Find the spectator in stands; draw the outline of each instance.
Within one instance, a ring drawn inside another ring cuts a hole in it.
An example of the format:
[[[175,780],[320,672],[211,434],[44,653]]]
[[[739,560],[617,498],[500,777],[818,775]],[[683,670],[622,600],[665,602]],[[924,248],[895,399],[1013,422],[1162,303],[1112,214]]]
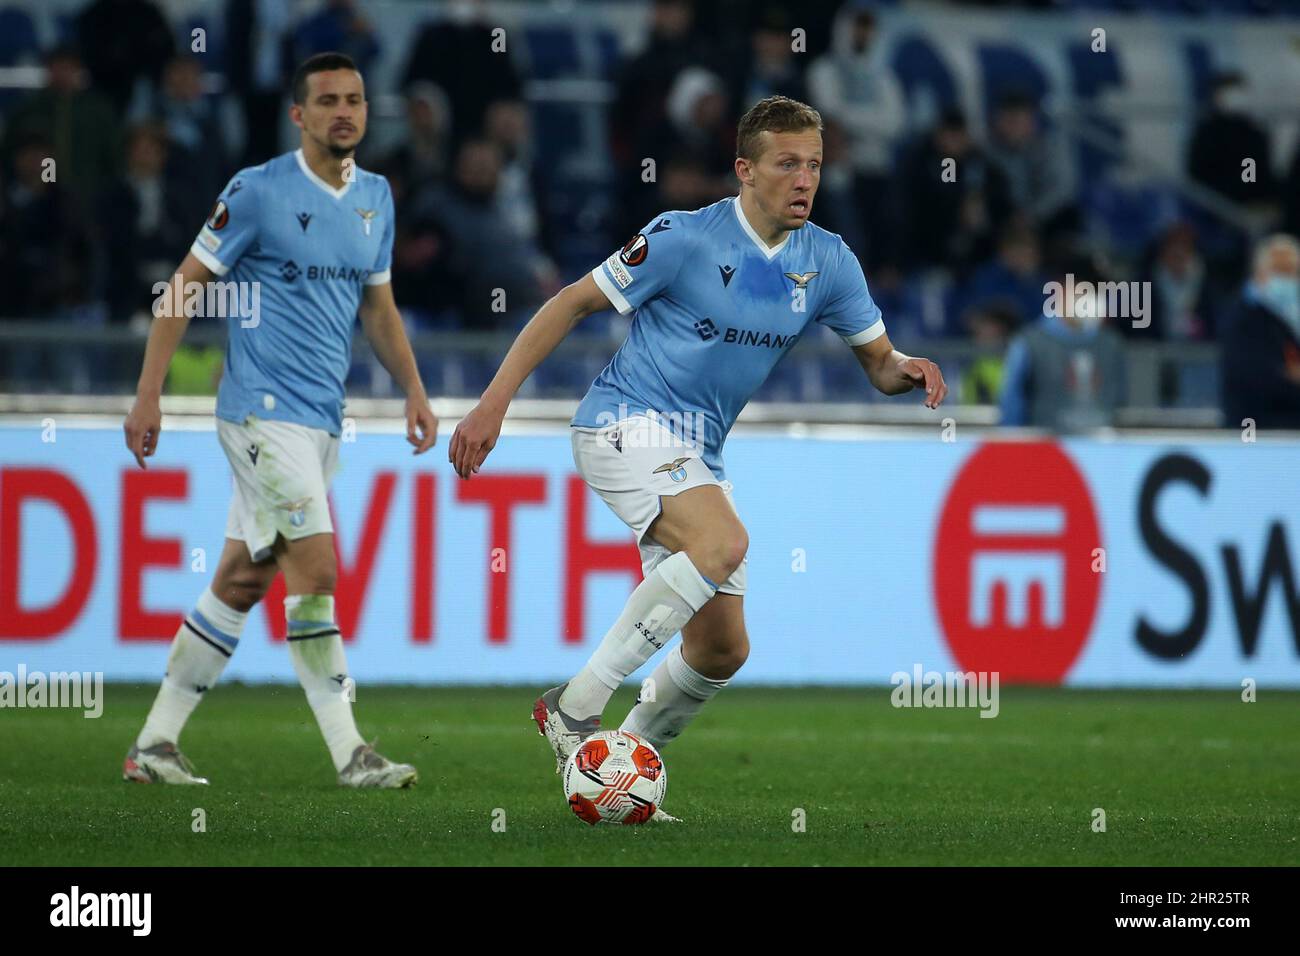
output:
[[[966,286],[962,297],[969,306],[978,309],[995,303],[1012,313],[1017,326],[1034,321],[1042,314],[1044,277],[1041,268],[1040,241],[1033,228],[1021,217],[1013,219],[1001,233],[996,257],[975,270]]]
[[[542,236],[542,219],[538,210],[537,197],[542,194],[541,184],[535,179],[535,171],[532,160],[533,146],[530,118],[526,104],[519,100],[499,100],[488,106],[484,122],[484,137],[496,146],[502,158],[502,163],[497,193],[498,209],[516,237],[525,242],[540,243]]]
[[[792,48],[792,30],[795,25],[781,6],[773,5],[762,9],[750,38],[750,45],[740,70],[733,81],[735,100],[733,106],[737,114],[742,113],[759,100],[770,95],[784,95],[804,102],[808,102],[808,94],[802,70],[803,60],[795,55]]]
[[[870,10],[846,8],[837,19],[832,38],[832,50],[813,62],[808,73],[808,87],[813,103],[824,117],[828,130],[833,123],[842,128],[848,139],[846,170],[853,176],[851,204],[864,237],[858,244],[849,243],[869,268],[894,254],[892,237],[897,233],[894,203],[890,200],[895,147],[905,130],[906,114],[902,86],[887,61],[885,50],[879,40],[875,16]]]
[[[92,275],[90,246],[76,202],[64,186],[47,175],[52,144],[36,131],[14,144],[13,172],[0,192],[0,281],[5,293],[0,299],[0,317],[24,321],[102,321],[102,311],[92,308],[90,281]],[[8,342],[0,351],[0,375],[9,389],[28,391],[86,390],[92,379],[86,353],[57,340],[49,345]]]
[[[447,6],[448,18],[426,25],[413,44],[402,79],[403,91],[420,81],[432,82],[445,92],[452,106],[452,141],[457,145],[467,136],[480,134],[488,106],[495,101],[522,98],[522,84],[509,53],[513,46],[508,43],[503,53],[493,49],[499,42],[492,32],[502,24],[487,22],[483,4],[477,0],[454,0]]]
[[[1287,176],[1282,186],[1283,203],[1282,216],[1282,229],[1286,232],[1293,235],[1300,235],[1300,141],[1297,141]]]
[[[503,324],[540,305],[544,299],[560,289],[555,268],[534,243],[518,238],[498,204],[502,159],[499,147],[484,138],[467,139],[458,150],[452,184],[427,198],[451,243],[449,269],[461,294],[459,303],[467,326],[484,328]]]
[[[381,44],[376,31],[356,7],[355,0],[327,0],[326,4],[317,12],[302,21],[293,32],[294,62],[299,63],[315,54],[334,51],[345,54],[353,60],[363,77],[371,75],[371,69],[381,52]]]
[[[1249,113],[1250,91],[1243,74],[1233,72],[1219,74],[1213,82],[1209,107],[1196,125],[1188,149],[1188,172],[1190,177],[1231,201],[1252,207],[1269,207],[1277,197],[1277,186],[1272,168],[1270,135]],[[1254,177],[1249,181],[1244,177],[1244,160],[1254,160]]]
[[[657,189],[651,201],[638,207],[635,224],[626,232],[629,236],[641,229],[662,211],[676,209],[695,209],[719,200],[719,178],[704,166],[697,155],[686,151],[667,155],[658,169]]]
[[[448,156],[450,128],[450,107],[445,93],[433,83],[420,81],[407,88],[405,100],[406,125],[405,134],[400,143],[379,164],[388,174],[399,173],[405,183],[414,188],[436,185],[445,179],[448,171]]]
[[[64,183],[64,177],[50,177],[47,163],[54,146],[40,131],[29,131],[13,144],[12,174],[5,180],[0,218],[0,281],[5,292],[0,298],[0,316],[26,320],[52,318],[65,302],[64,290],[73,284],[65,273],[87,258],[88,242],[76,201]]]
[[[238,95],[243,114],[245,139],[243,156],[240,165],[257,165],[280,153],[280,132],[283,122],[285,95],[289,74],[292,69],[289,32],[293,17],[292,0],[228,0],[226,11],[226,67],[229,86]]]
[[[1257,428],[1300,429],[1300,243],[1292,236],[1277,233],[1260,242],[1254,253],[1251,277],[1245,288],[1240,312],[1222,335],[1222,405],[1227,428],[1241,428],[1245,419],[1252,419]]]
[[[1079,209],[1076,201],[1073,157],[1065,137],[1057,131],[1044,131],[1036,103],[1024,93],[1011,92],[1001,98],[994,112],[988,149],[989,157],[1002,173],[1008,184],[1010,200],[1048,240],[1060,232],[1076,232],[1079,226]]]
[[[183,343],[176,351],[169,366],[166,379],[166,391],[167,395],[215,396],[220,382],[225,351],[222,347],[209,345],[205,346]]]
[[[698,157],[706,169],[728,179],[728,185],[723,187],[723,192],[730,191],[730,182],[734,180],[735,136],[728,114],[725,86],[717,75],[698,67],[688,67],[679,74],[673,85],[667,104],[667,124],[650,134],[661,150],[669,152],[689,152]],[[645,153],[650,154],[650,142]]]
[[[164,65],[174,56],[175,46],[171,27],[158,6],[148,0],[94,0],[79,15],[76,23],[79,48],[91,77],[93,88],[108,97],[119,118],[123,116],[140,83],[155,88],[159,83]]]
[[[409,166],[398,163],[383,170],[389,182],[395,208],[399,210],[395,230],[392,271],[394,295],[404,314],[418,325],[447,325],[455,322],[454,310],[460,303],[459,281],[451,272],[451,247],[448,233],[438,214],[437,199],[443,187],[440,181],[408,177]]]
[[[1178,341],[1205,341],[1213,338],[1213,302],[1210,282],[1205,263],[1198,250],[1196,232],[1190,223],[1179,221],[1170,225],[1157,238],[1145,269],[1143,279],[1151,285],[1150,325],[1146,329],[1130,331],[1134,337],[1153,340]],[[1131,327],[1130,322],[1123,327],[1127,333]]]
[[[688,66],[708,66],[712,59],[708,45],[694,33],[695,12],[692,0],[654,0],[650,10],[649,35],[646,47],[637,55],[624,63],[618,73],[615,98],[608,115],[610,146],[616,169],[626,173],[639,173],[644,132],[647,128],[660,127],[667,118],[666,105],[670,91],[679,73]]]
[[[668,98],[666,120],[644,130],[638,154],[655,160],[655,178],[647,185],[640,175],[625,177],[624,227],[619,233],[631,234],[642,228],[651,217],[666,209],[694,209],[734,193],[735,126],[728,116],[725,85],[718,76],[700,67],[688,67],[678,74]]]
[[[133,123],[155,122],[165,129],[168,141],[169,178],[186,180],[189,185],[188,194],[191,199],[189,218],[197,231],[210,204],[223,188],[234,170],[215,101],[204,96],[202,66],[197,57],[182,55],[173,58],[165,67],[161,88],[138,98],[132,112]]]
[[[99,92],[85,88],[85,75],[80,57],[72,46],[60,46],[50,51],[44,60],[48,71],[45,88],[33,93],[16,107],[7,124],[4,149],[6,165],[12,164],[19,143],[29,144],[36,139],[48,143],[56,177],[68,190],[69,197],[83,209],[89,208],[102,185],[119,169],[120,133],[116,117],[110,104]]]
[[[966,327],[972,341],[979,349],[979,353],[962,372],[960,394],[962,404],[997,404],[1002,393],[1005,367],[1005,355],[1011,334],[1021,323],[1021,319],[1010,309],[998,303],[992,303],[970,310],[964,317]]]
[[[866,271],[869,246],[865,218],[859,209],[855,177],[851,159],[848,135],[838,122],[824,119],[823,140],[823,165],[812,219],[820,226],[839,235],[858,258]],[[868,281],[874,279],[874,270],[868,270]]]
[[[1007,181],[973,141],[960,110],[949,107],[932,130],[914,145],[901,165],[899,177],[903,194],[904,245],[908,264],[914,268],[940,268],[961,274],[993,253],[993,239],[1010,213]]]
[[[99,244],[107,258],[106,297],[113,321],[126,321],[138,314],[149,315],[153,299],[153,283],[168,280],[174,267],[177,249],[187,249],[202,222],[194,222],[188,187],[184,180],[167,178],[168,145],[165,130],[157,124],[145,123],[131,127],[127,133],[125,175],[104,192],[96,218]]]
[[[1123,342],[1118,333],[1105,325],[1104,302],[1095,289],[1096,277],[1090,265],[1081,262],[1056,272],[1056,282],[1045,298],[1043,315],[1013,339],[1007,353],[1001,404],[1001,420],[1004,425],[1040,427],[1062,432],[1112,425],[1125,393]]]

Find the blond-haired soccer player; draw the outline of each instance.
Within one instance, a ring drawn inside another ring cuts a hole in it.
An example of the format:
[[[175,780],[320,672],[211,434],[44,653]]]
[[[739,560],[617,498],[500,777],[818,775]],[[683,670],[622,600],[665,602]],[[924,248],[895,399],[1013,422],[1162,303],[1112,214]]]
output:
[[[655,699],[640,699],[621,726],[661,747],[674,739],[745,662],[749,649],[742,608],[746,582],[747,533],[735,509],[722,458],[724,439],[750,397],[812,322],[830,327],[853,349],[873,386],[888,395],[923,388],[926,407],[938,407],[947,390],[936,364],[894,350],[857,259],[841,239],[809,222],[822,165],[821,117],[813,108],[787,97],[767,97],[748,111],[739,124],[735,169],[740,194],[695,211],[664,212],[589,274],[548,301],[519,335],[479,403],[457,427],[448,452],[460,477],[471,478],[496,443],[508,405],[523,381],[584,316],[612,307],[636,316],[627,339],[592,385],[572,421],[572,440],[577,471],[638,536],[645,576],[586,665],[568,682],[545,692],[536,702],[533,715],[561,767],[576,745],[599,728],[602,712],[615,689],[680,631],[683,637],[654,670]]]

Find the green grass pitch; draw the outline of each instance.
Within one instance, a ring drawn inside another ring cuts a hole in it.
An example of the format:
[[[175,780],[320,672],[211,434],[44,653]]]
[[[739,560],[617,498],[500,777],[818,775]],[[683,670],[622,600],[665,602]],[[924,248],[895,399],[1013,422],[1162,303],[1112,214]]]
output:
[[[120,763],[153,698],[154,686],[107,685],[103,717],[90,721],[68,710],[0,710],[0,847],[6,865],[472,865],[476,864],[975,865],[1300,865],[1300,693],[1261,690],[1258,703],[1243,703],[1234,691],[1159,692],[1003,689],[999,717],[981,720],[976,710],[894,709],[886,687],[847,689],[730,688],[664,754],[670,778],[665,808],[685,820],[681,825],[587,828],[569,813],[547,748],[528,718],[536,688],[358,688],[359,727],[386,755],[413,762],[422,774],[417,788],[402,792],[341,791],[300,689],[222,685],[212,692],[186,728],[182,747],[213,784],[200,789],[134,785],[120,780]],[[624,689],[607,710],[606,725],[614,727],[633,701]],[[1094,807],[1106,811],[1106,833],[1092,831]],[[207,832],[193,832],[194,809],[204,810]],[[795,832],[796,809],[807,815],[805,832]]]

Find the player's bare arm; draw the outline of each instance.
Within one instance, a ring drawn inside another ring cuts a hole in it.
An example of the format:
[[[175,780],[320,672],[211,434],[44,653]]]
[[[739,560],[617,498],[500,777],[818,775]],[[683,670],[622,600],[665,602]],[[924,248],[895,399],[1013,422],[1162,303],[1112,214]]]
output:
[[[145,459],[156,453],[161,430],[160,398],[170,364],[189,324],[189,317],[183,313],[174,315],[170,309],[163,308],[155,317],[150,328],[135,401],[124,423],[125,441],[140,467],[146,469]],[[181,287],[186,288],[192,282],[206,285],[215,275],[190,252],[177,270]],[[161,301],[169,303],[173,300],[168,294]]]
[[[391,282],[366,287],[359,313],[364,331],[379,360],[406,395],[405,415],[408,441],[414,448],[413,454],[422,454],[436,443],[438,420],[430,408],[409,340],[393,296]]]
[[[926,393],[924,405],[928,408],[937,408],[946,396],[947,387],[937,363],[924,358],[908,356],[894,348],[886,333],[869,342],[852,348],[873,386],[883,393],[889,395],[901,394],[916,388],[924,388]]]
[[[496,443],[507,408],[521,385],[538,365],[557,347],[581,319],[591,314],[611,308],[609,300],[596,284],[592,275],[588,274],[563,289],[544,304],[522,330],[509,350],[492,381],[475,407],[456,427],[449,448],[449,459],[460,477],[467,479],[477,472]]]

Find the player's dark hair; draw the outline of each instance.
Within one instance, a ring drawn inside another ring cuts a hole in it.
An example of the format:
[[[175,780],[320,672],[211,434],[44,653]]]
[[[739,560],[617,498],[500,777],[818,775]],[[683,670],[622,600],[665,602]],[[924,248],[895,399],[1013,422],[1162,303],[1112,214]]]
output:
[[[347,55],[335,52],[324,52],[312,56],[303,61],[295,70],[292,80],[292,90],[293,102],[300,106],[305,104],[307,96],[307,78],[315,73],[343,69],[358,71],[354,61]]]
[[[809,105],[785,96],[775,95],[762,99],[747,111],[741,119],[737,131],[737,154],[738,158],[755,159],[761,151],[760,134],[765,131],[774,133],[797,132],[812,129],[823,132],[822,118],[819,112]]]

